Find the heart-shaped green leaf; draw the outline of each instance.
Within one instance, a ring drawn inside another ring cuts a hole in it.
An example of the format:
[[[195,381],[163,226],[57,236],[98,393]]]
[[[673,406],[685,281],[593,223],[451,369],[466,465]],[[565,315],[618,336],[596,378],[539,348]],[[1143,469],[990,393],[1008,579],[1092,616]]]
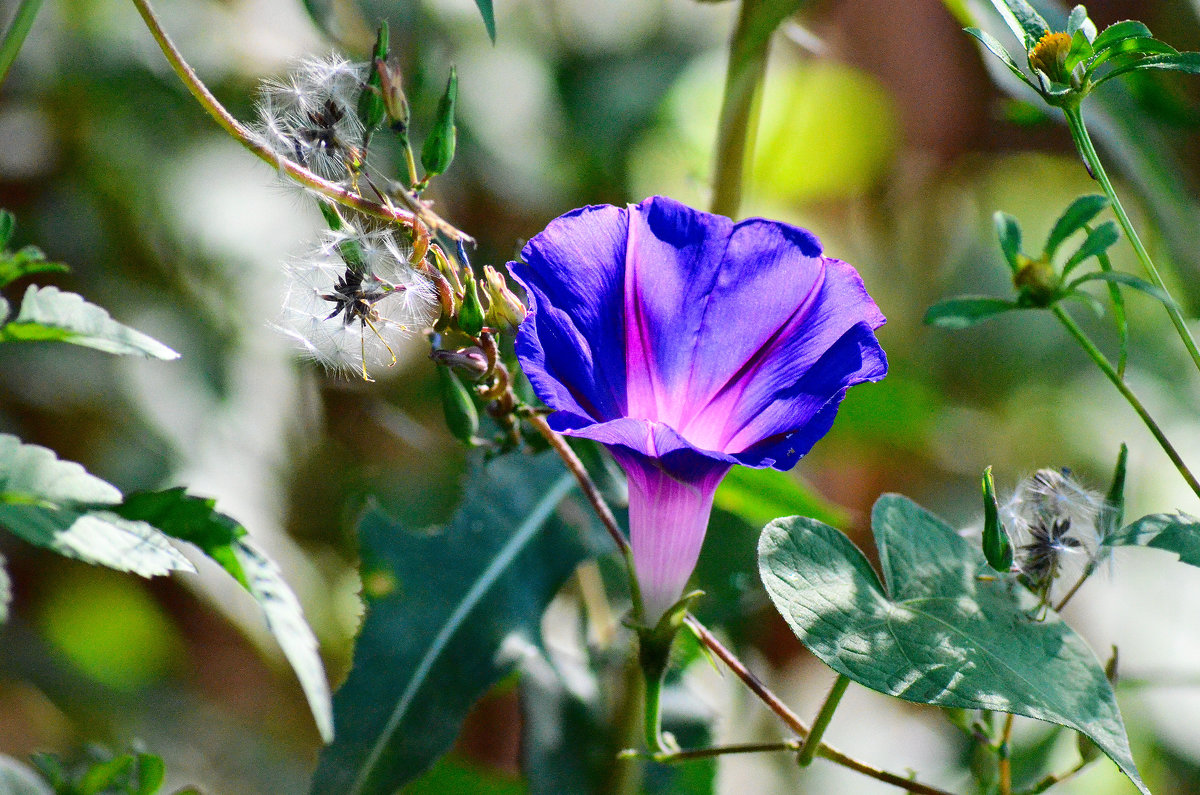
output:
[[[797,517],[775,520],[764,529],[759,546],[760,573],[773,603],[805,645],[835,671],[873,690],[915,702],[950,707],[1004,711],[1064,725],[1085,734],[1113,760],[1143,792],[1148,793],[1137,772],[1111,686],[1089,646],[1053,612],[1037,621],[1037,599],[1012,579],[995,574],[980,552],[942,521],[903,496],[885,495],[876,504],[871,517],[886,587],[882,586],[864,555],[842,533],[813,520]]]

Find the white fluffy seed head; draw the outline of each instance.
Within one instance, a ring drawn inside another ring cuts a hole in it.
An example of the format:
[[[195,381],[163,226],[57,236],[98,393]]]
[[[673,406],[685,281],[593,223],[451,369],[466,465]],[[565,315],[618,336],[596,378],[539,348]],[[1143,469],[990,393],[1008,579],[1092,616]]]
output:
[[[1082,486],[1065,471],[1042,469],[1021,481],[1002,510],[1006,526],[1013,532],[1018,546],[1016,557],[1018,566],[1038,587],[1048,593],[1053,581],[1065,575],[1071,580],[1095,560],[1100,551],[1100,534],[1098,524],[1106,503],[1102,496]]]
[[[288,286],[281,316],[275,327],[294,341],[306,357],[321,364],[328,372],[347,377],[363,377],[364,371],[375,376],[387,370],[404,339],[430,326],[437,316],[436,290],[428,279],[408,265],[406,249],[388,230],[350,235],[344,230],[325,233],[311,252],[284,264]],[[370,315],[347,311],[338,298],[354,293],[356,289],[338,286],[357,276],[341,253],[347,244],[357,245],[362,261],[361,287],[357,289],[370,296]]]
[[[296,161],[325,179],[336,181],[348,178],[350,161],[362,157],[358,149],[362,144],[363,128],[357,114],[357,102],[364,85],[366,65],[352,63],[335,55],[324,58],[303,59],[282,79],[264,81],[260,88],[257,107],[259,122],[254,129],[257,137],[281,158]]]

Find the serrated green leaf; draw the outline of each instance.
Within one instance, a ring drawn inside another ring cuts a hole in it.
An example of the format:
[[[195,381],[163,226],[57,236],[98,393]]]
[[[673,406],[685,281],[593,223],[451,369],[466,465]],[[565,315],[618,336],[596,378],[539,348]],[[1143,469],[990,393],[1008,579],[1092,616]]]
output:
[[[88,473],[77,463],[59,460],[52,451],[40,446],[23,444],[14,436],[0,433],[0,526],[29,542],[87,562],[148,576],[165,574],[173,570],[194,571],[194,567],[162,533],[145,523],[126,519],[108,510],[121,500],[121,494],[114,486]]]
[[[1084,227],[1098,214],[1108,206],[1108,198],[1102,195],[1094,194],[1082,196],[1074,200],[1056,221],[1048,237],[1044,250],[1044,258],[1048,261],[1052,259],[1058,248],[1068,237]]]
[[[764,525],[772,519],[782,515],[804,515],[835,526],[847,524],[850,516],[846,510],[821,496],[808,484],[787,473],[772,469],[753,469],[745,467],[733,467],[717,489],[713,505],[737,516],[756,529]]]
[[[1139,37],[1152,37],[1152,32],[1142,23],[1135,20],[1127,20],[1117,22],[1107,27],[1099,33],[1092,43],[1093,48],[1097,53],[1123,39]]]
[[[0,753],[0,793],[7,795],[55,795],[54,790],[43,781],[32,768],[9,756]]]
[[[481,15],[490,39],[494,45],[496,39],[496,30],[493,5],[492,0],[475,0],[478,9]]]
[[[0,287],[6,286],[17,279],[30,275],[39,273],[56,272],[62,273],[69,272],[69,267],[62,263],[47,261],[43,252],[34,246],[26,246],[16,252],[0,252]]]
[[[234,519],[215,510],[215,500],[188,495],[182,487],[164,491],[133,494],[113,510],[125,517],[149,523],[170,536],[193,544],[218,563],[248,591],[263,612],[268,628],[276,639],[298,678],[321,736],[328,742],[333,738],[332,706],[328,685],[315,636],[305,620],[299,601],[284,579],[280,570],[253,542],[245,528]]]
[[[1115,224],[1109,220],[1092,229],[1079,247],[1063,265],[1063,277],[1067,275],[1079,264],[1090,258],[1104,253],[1121,238]]]
[[[1200,568],[1200,519],[1182,513],[1174,514],[1154,514],[1145,516],[1103,539],[1102,543],[1108,547],[1127,546],[1141,546],[1175,553],[1181,562]]]
[[[1053,612],[1037,621],[1037,599],[1009,578],[997,576],[980,553],[941,520],[900,495],[884,495],[876,504],[871,517],[886,589],[862,554],[845,535],[821,523],[798,517],[777,520],[766,527],[759,544],[760,573],[773,603],[805,645],[833,670],[869,688],[910,701],[951,707],[1009,712],[1067,726],[1088,735],[1125,772],[1143,794],[1148,792],[1136,769],[1111,687],[1089,646]]]
[[[80,295],[61,291],[52,286],[40,287],[31,285],[25,293],[18,316],[0,329],[0,340],[21,341],[61,341],[93,348],[113,354],[134,354],[166,360],[177,359],[179,354],[156,340],[116,321],[102,308],[86,301]]]
[[[373,596],[356,646],[352,671],[334,699],[337,738],[321,755],[311,791],[317,795],[389,795],[425,770],[450,747],[469,708],[489,687],[514,669],[513,642],[538,643],[541,613],[578,562],[591,554],[591,530],[569,526],[556,509],[575,484],[555,457],[544,455],[533,459],[510,456],[471,471],[463,503],[451,523],[436,533],[415,533],[396,524],[377,510],[367,513],[360,525],[364,584]]]
[[[978,296],[962,296],[938,302],[928,309],[923,320],[924,324],[951,329],[963,329],[1007,311],[1022,308],[1015,302],[992,297]]]
[[[969,27],[964,30],[974,37],[990,52],[995,56],[1016,76],[1025,83],[1036,90],[1036,87],[1030,79],[1015,62],[1001,43],[988,33],[978,28]]]
[[[1138,290],[1165,304],[1173,304],[1172,298],[1156,286],[1132,274],[1118,271],[1101,271],[1086,274],[1071,282],[1065,289],[1069,292],[1076,290],[1080,286],[1091,281],[1102,281],[1114,284],[1121,284]]]
[[[1020,225],[1016,218],[999,210],[992,218],[999,243],[1006,260],[1015,274],[1020,268],[1019,256],[1021,255],[1022,237]]]

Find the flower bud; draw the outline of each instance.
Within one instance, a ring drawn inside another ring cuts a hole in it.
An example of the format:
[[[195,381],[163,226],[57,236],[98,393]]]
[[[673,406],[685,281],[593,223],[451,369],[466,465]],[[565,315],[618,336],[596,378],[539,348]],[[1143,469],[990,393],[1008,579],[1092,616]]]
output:
[[[1028,56],[1030,67],[1036,71],[1040,71],[1052,80],[1059,83],[1068,83],[1070,78],[1065,68],[1065,63],[1072,46],[1072,36],[1062,32],[1047,32],[1030,51]]]
[[[1043,259],[1034,260],[1019,254],[1018,259],[1018,268],[1014,276],[1013,281],[1022,298],[1030,305],[1038,307],[1048,307],[1053,303],[1058,294],[1061,279],[1050,262]]]
[[[508,288],[504,276],[491,266],[484,266],[484,276],[487,286],[486,292],[489,304],[485,319],[488,326],[498,330],[514,330],[524,319],[527,311],[520,299]]]
[[[442,349],[435,349],[430,354],[430,358],[440,365],[457,369],[461,371],[473,380],[481,377],[488,371],[488,363],[487,358],[483,350],[476,346],[470,346],[453,351]]]
[[[452,67],[445,92],[440,99],[433,128],[425,140],[421,153],[422,163],[427,178],[439,175],[445,172],[454,158],[456,139],[455,109],[457,90],[457,81],[456,70]]]
[[[472,275],[466,279],[465,294],[458,311],[458,325],[463,332],[472,337],[477,337],[483,329],[484,323],[484,316],[477,289],[477,281]]]
[[[479,428],[479,416],[470,392],[454,373],[444,367],[437,367],[443,407],[446,423],[454,437],[465,444],[472,445]]]

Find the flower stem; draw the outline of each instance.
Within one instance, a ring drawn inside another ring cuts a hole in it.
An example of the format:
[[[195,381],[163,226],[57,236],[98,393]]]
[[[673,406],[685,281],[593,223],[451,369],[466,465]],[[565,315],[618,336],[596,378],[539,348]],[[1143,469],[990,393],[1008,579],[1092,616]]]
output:
[[[22,0],[9,28],[0,44],[0,85],[2,85],[31,28],[42,3],[42,0]]]
[[[756,126],[757,97],[765,72],[771,37],[783,20],[801,6],[805,0],[743,0],[732,37],[722,102],[718,123],[711,209],[713,213],[736,218],[741,204],[745,175],[745,165],[751,152]]]
[[[808,736],[809,730],[800,718],[701,623],[692,614],[686,614],[684,622],[704,645],[719,659],[775,714],[801,738]],[[544,418],[536,414],[526,412],[526,418],[560,456],[573,476],[617,547],[628,556],[629,545],[619,527],[612,512],[579,459],[566,443],[562,436],[549,427]],[[952,793],[914,781],[864,763],[822,742],[816,751],[816,755],[859,773],[919,795],[952,795]]]
[[[808,766],[812,762],[824,734],[831,721],[839,703],[849,684],[850,680],[843,675],[839,674],[823,704],[808,736],[799,750],[797,761],[801,767]]]
[[[1135,253],[1153,283],[1170,297],[1169,292],[1150,256],[1133,226],[1102,164],[1088,132],[1080,110],[1076,107],[1063,109],[1073,138],[1085,163],[1109,200],[1116,218]],[[1177,303],[1173,300],[1164,304],[1178,334],[1199,372],[1200,370],[1200,351],[1188,328]]]
[[[691,749],[650,755],[653,761],[663,764],[674,764],[709,759],[720,756],[742,754],[786,751],[795,752],[800,745],[796,739],[779,742],[733,744],[697,749]]]
[[[1143,421],[1194,493],[1200,498],[1200,483],[1191,472],[1165,434],[1136,395],[1104,355],[1065,310],[1060,306],[1056,305],[1051,308],[1055,315],[1093,361],[1127,401]]]
[[[185,60],[165,31],[148,0],[131,0],[176,74],[196,100],[221,127],[253,154],[274,167],[279,168],[295,181],[336,202],[369,215],[411,227],[415,218],[454,240],[471,241],[470,237],[433,213],[425,203],[403,191],[398,192],[399,200],[406,205],[407,211],[394,207],[389,202],[377,203],[322,178],[295,162],[280,155],[260,141],[220,103]]]
[[[998,748],[999,762],[999,795],[1012,795],[1012,775],[1010,743],[1014,724],[1015,716],[1009,713],[1006,718]]]

